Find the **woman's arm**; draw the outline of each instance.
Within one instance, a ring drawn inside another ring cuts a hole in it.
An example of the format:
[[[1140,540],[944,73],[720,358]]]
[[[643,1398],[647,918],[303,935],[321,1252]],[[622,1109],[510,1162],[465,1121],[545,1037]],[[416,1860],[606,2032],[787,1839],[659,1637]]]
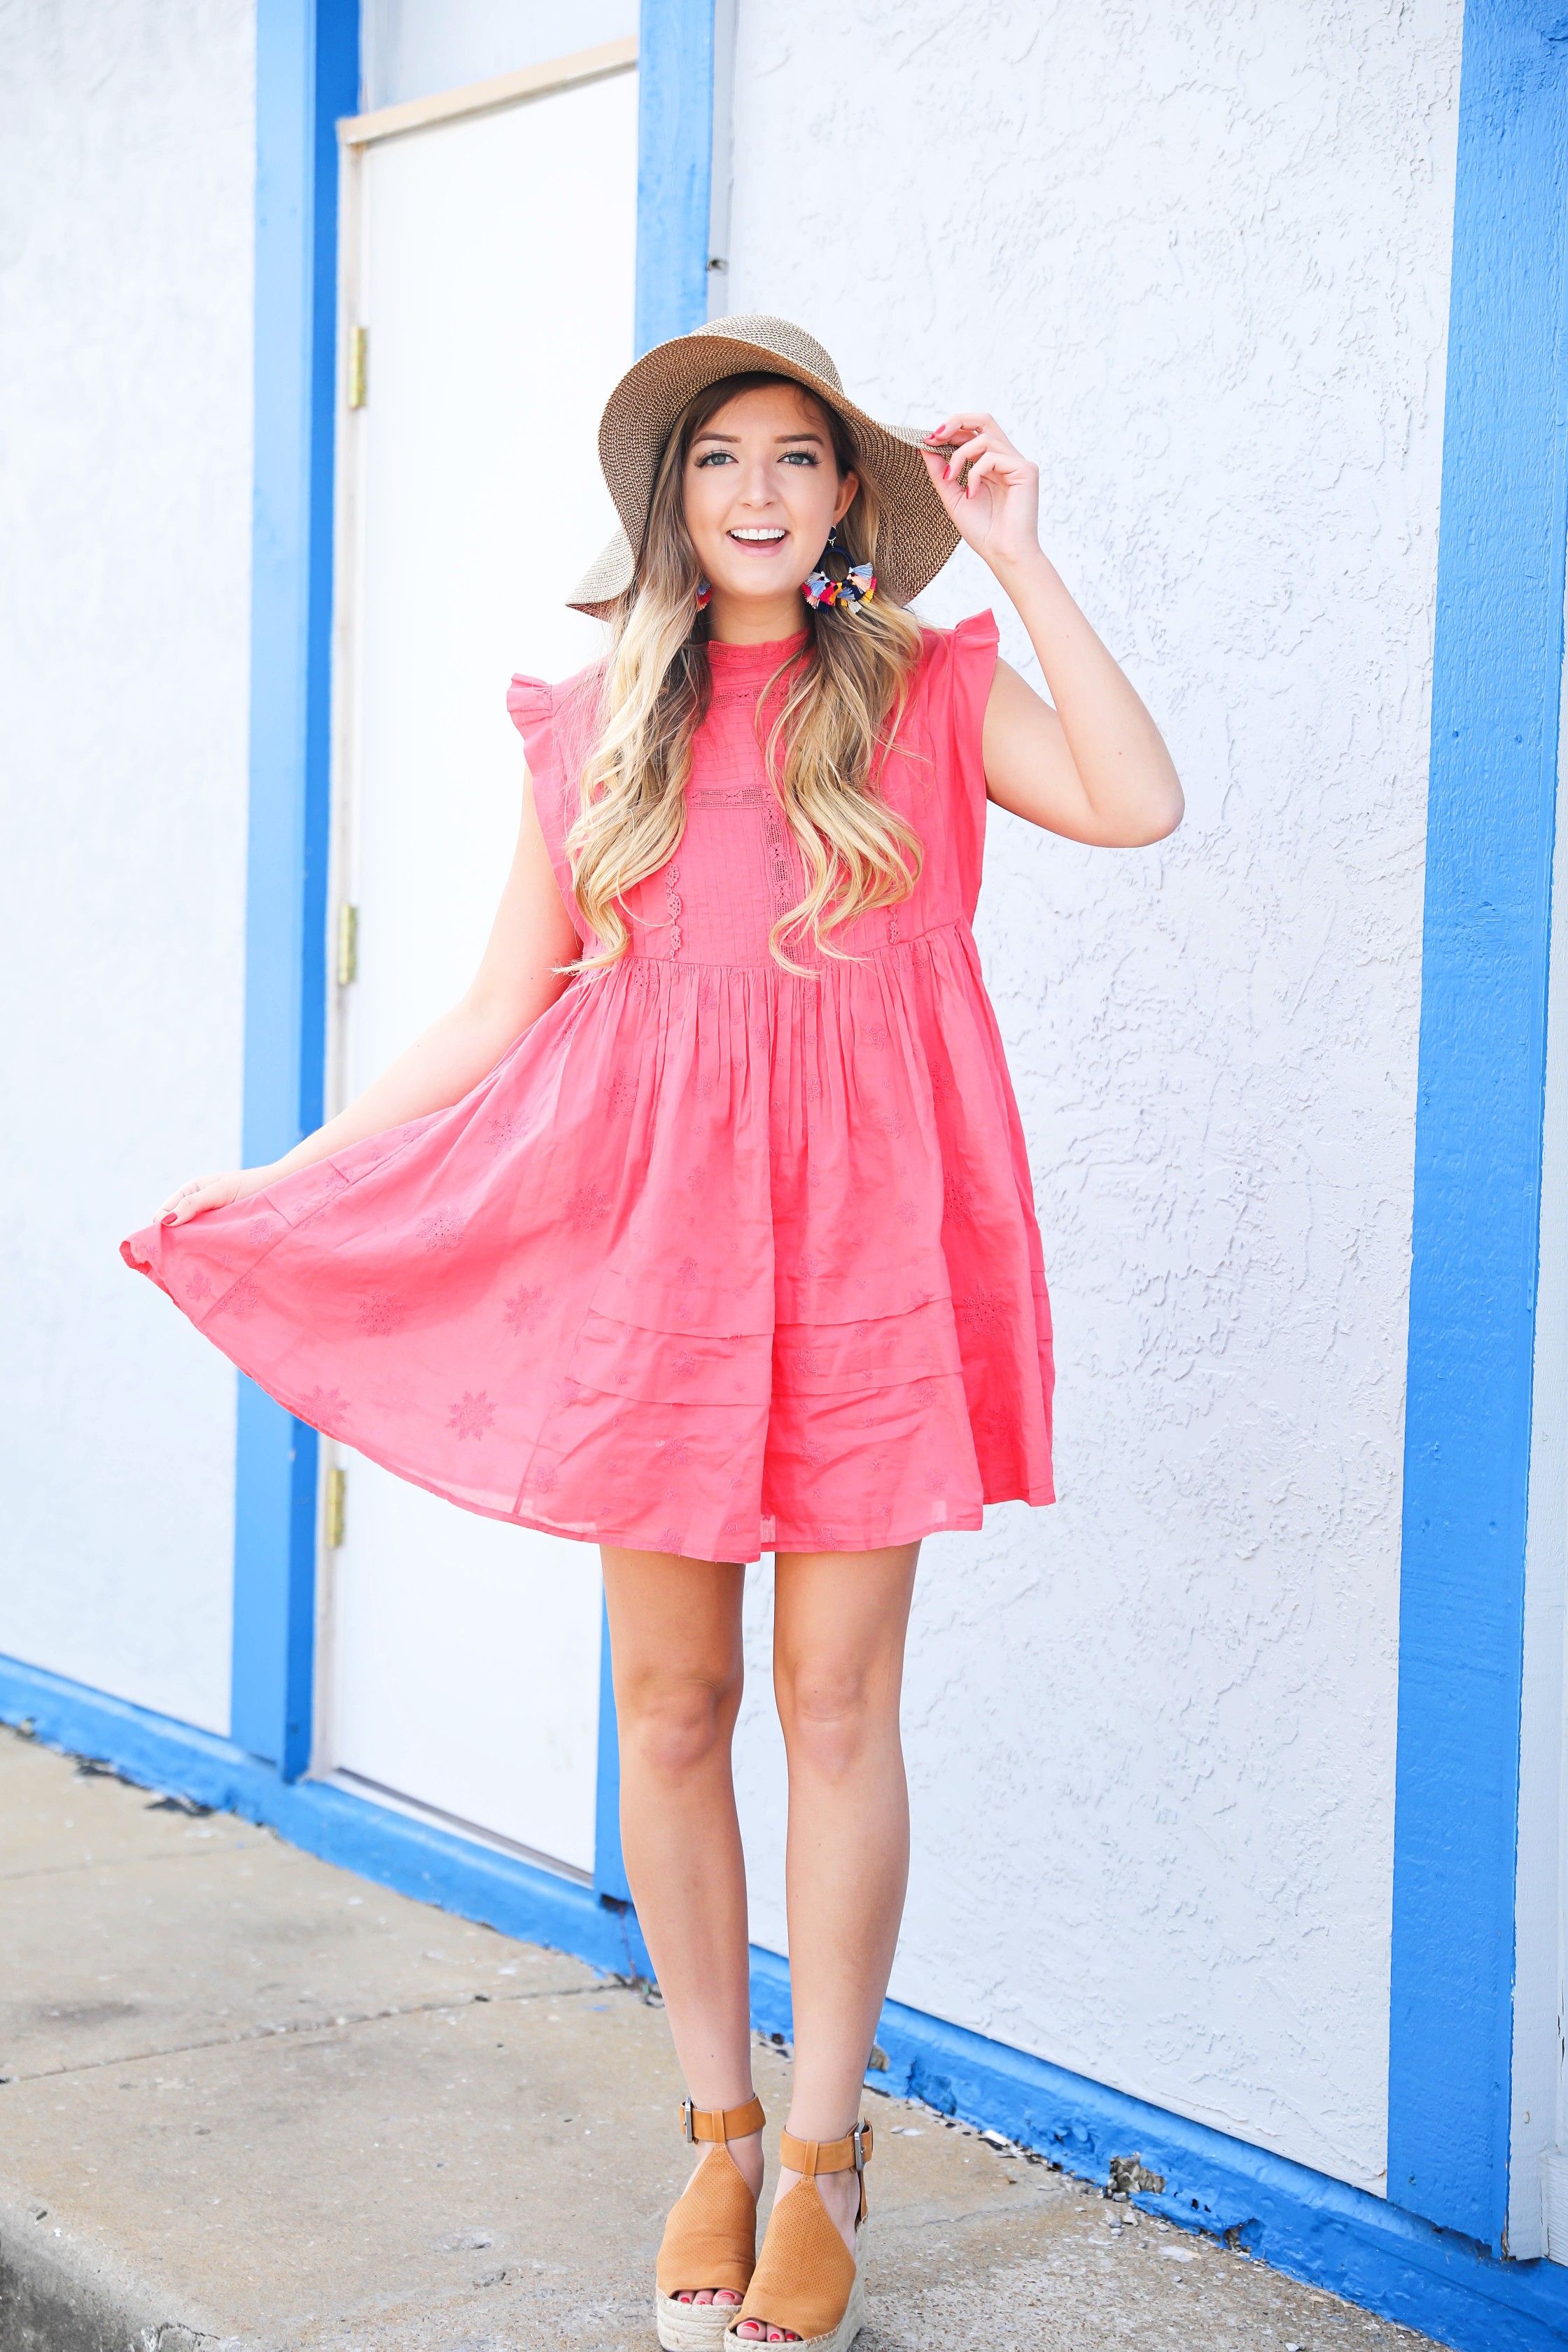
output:
[[[1083,615],[1037,541],[1037,468],[1016,451],[990,416],[963,412],[949,417],[928,439],[952,450],[946,461],[928,448],[923,454],[933,483],[958,531],[991,568],[1025,625],[1053,699],[1048,704],[1007,664],[998,663],[984,720],[984,761],[989,798],[1035,824],[1088,845],[1125,847],[1147,845],[1168,835],[1180,824],[1185,802],[1169,752],[1132,686]]]
[[[460,1002],[427,1029],[342,1111],[268,1167],[226,1172],[187,1183],[165,1202],[159,1214],[176,1223],[260,1191],[280,1178],[366,1138],[459,1101],[494,1066],[507,1049],[563,992],[568,979],[557,967],[574,961],[580,945],[558,888],[526,778],[522,813],[512,865],[477,976]]]

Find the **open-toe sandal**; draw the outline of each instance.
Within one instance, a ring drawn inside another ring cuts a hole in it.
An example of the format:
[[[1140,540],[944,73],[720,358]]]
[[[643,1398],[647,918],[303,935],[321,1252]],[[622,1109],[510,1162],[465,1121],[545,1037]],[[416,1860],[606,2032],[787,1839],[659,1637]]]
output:
[[[689,2097],[680,2109],[687,2142],[712,2144],[668,2217],[656,2270],[658,2335],[665,2352],[719,2352],[736,2306],[679,2301],[678,2296],[707,2290],[744,2295],[755,2268],[757,2200],[728,2148],[728,2140],[762,2131],[765,2114],[755,2095],[746,2105],[729,2111],[698,2111]]]
[[[862,2122],[842,2139],[832,2142],[802,2142],[786,2130],[781,2135],[781,2165],[803,2175],[795,2187],[774,2203],[756,2265],[741,2310],[731,2313],[724,2340],[725,2352],[755,2352],[761,2338],[743,2338],[736,2332],[744,2322],[786,2330],[800,2339],[798,2352],[847,2352],[864,2323],[864,2292],[858,2253],[858,2234],[867,2212],[864,2170],[872,2151],[872,2126]],[[816,2185],[819,2174],[853,2168],[860,2179],[856,2253],[850,2253]]]

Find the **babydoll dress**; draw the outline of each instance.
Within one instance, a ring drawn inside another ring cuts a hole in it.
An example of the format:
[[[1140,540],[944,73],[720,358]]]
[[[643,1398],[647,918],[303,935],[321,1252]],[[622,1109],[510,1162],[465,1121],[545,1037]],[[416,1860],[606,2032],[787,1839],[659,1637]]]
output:
[[[1050,1502],[1050,1316],[1022,1131],[971,928],[981,877],[986,802],[980,743],[997,635],[986,614],[923,635],[922,656],[880,787],[921,837],[924,863],[913,896],[839,932],[842,961],[796,939],[794,976],[769,953],[771,926],[804,895],[804,869],[763,758],[758,707],[791,646],[710,646],[712,703],[695,737],[683,835],[672,858],[627,894],[631,951],[602,973],[580,975],[461,1102],[346,1149],[231,1206],[133,1235],[121,1253],[289,1412],[398,1474],[470,1509],[582,1539],[742,1561],[770,1549],[863,1550],[980,1524],[984,1501]],[[563,899],[574,909],[564,845],[592,734],[596,674],[555,686],[519,677],[509,696]]]

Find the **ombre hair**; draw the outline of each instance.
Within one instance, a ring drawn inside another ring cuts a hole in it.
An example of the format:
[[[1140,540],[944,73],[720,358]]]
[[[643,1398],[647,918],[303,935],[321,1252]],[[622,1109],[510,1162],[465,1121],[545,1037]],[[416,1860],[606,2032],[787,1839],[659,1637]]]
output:
[[[605,968],[628,951],[625,896],[673,856],[683,835],[693,738],[712,697],[706,622],[695,606],[700,570],[684,518],[684,464],[695,436],[742,390],[786,383],[824,415],[840,478],[854,471],[859,488],[837,529],[850,564],[875,563],[881,506],[877,488],[837,413],[786,377],[748,373],[721,380],[691,399],[671,430],[658,467],[633,586],[611,618],[612,641],[604,668],[597,739],[582,773],[581,809],[565,840],[577,906],[601,948],[582,968]],[[806,895],[772,925],[770,952],[787,971],[802,971],[787,947],[807,938],[823,955],[843,956],[832,935],[863,913],[906,899],[918,881],[923,854],[918,834],[880,795],[879,774],[902,719],[921,648],[919,624],[880,587],[868,604],[802,606],[807,642],[782,664],[758,698],[758,721],[773,688],[783,688],[763,747],[767,772],[804,858]]]

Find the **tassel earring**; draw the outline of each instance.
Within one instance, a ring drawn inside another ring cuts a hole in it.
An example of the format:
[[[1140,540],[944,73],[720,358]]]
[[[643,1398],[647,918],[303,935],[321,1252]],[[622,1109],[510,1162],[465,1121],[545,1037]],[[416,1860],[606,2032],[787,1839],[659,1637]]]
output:
[[[711,592],[710,583],[704,578],[700,578],[696,592],[695,603],[697,611],[700,612],[706,608],[710,601]]]
[[[802,583],[802,593],[812,609],[840,604],[852,608],[871,600],[877,585],[875,571],[869,564],[849,565],[847,552],[835,524],[831,529],[818,564]],[[826,568],[830,558],[836,556],[844,560],[847,568],[842,579],[830,574]]]

